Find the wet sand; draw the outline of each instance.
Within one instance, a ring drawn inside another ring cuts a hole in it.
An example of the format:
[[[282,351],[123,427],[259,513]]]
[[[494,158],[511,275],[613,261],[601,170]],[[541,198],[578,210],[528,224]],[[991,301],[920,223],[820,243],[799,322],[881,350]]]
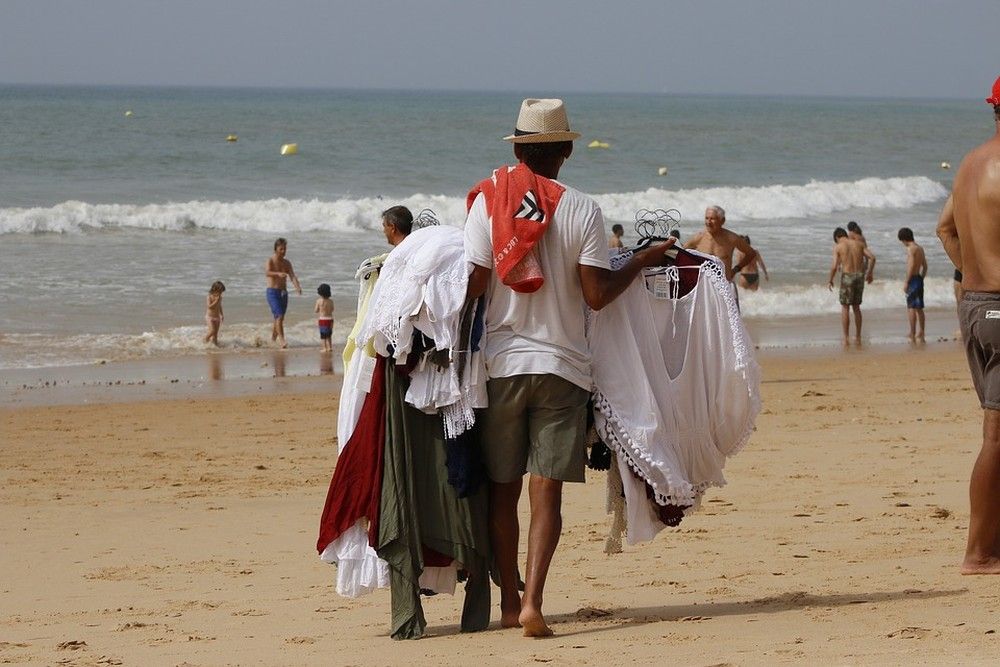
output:
[[[314,550],[318,520],[336,455],[336,375],[285,379],[244,395],[184,394],[162,396],[93,394],[88,405],[13,406],[0,409],[4,458],[0,528],[0,661],[16,664],[133,665],[634,664],[993,664],[1000,653],[1000,578],[959,576],[968,518],[967,481],[981,435],[981,415],[958,344],[941,342],[921,349],[891,348],[762,355],[764,408],[750,446],[727,466],[728,487],[708,493],[703,511],[648,543],[605,557],[604,473],[589,473],[587,484],[567,486],[563,536],[547,589],[546,611],[556,637],[531,641],[514,629],[458,634],[461,595],[424,599],[431,637],[411,643],[388,639],[388,590],[354,601],[335,596],[333,567],[320,562]]]

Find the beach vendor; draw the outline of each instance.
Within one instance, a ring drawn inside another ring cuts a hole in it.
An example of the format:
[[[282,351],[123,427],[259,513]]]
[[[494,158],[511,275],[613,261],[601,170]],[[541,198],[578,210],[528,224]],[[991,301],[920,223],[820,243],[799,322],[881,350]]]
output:
[[[1000,77],[986,102],[993,106],[996,131],[992,137],[966,155],[956,174],[952,193],[945,204],[937,228],[937,233],[947,254],[961,274],[962,300],[959,306],[959,318],[974,386],[983,410],[983,444],[972,471],[970,486],[971,512],[966,553],[961,568],[962,574],[1000,574]]]
[[[276,341],[281,348],[287,348],[283,325],[288,303],[287,281],[290,279],[300,295],[302,294],[301,286],[290,261],[286,259],[287,245],[286,239],[279,237],[274,243],[274,253],[267,261],[265,265],[265,274],[267,283],[266,298],[273,317],[271,341]]]
[[[485,353],[489,405],[481,417],[483,455],[491,482],[490,517],[491,545],[501,581],[501,627],[523,626],[525,636],[552,635],[542,613],[543,586],[562,530],[561,503],[563,482],[584,482],[586,414],[591,382],[589,349],[584,330],[584,303],[597,311],[617,297],[645,267],[658,264],[673,240],[637,252],[621,270],[611,272],[602,211],[593,199],[554,179],[573,151],[573,141],[581,135],[571,130],[562,99],[527,99],[523,100],[513,133],[504,139],[512,143],[517,166],[502,166],[473,188],[467,200],[469,210],[465,230],[465,253],[472,267],[468,288],[469,300],[487,294]],[[519,594],[517,560],[520,531],[517,512],[524,474],[529,473],[530,519],[524,597]]]

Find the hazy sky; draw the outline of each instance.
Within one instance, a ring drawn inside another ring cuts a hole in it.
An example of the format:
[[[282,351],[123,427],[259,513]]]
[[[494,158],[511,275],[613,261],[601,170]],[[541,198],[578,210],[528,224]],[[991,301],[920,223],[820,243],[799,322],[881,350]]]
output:
[[[0,0],[0,83],[282,86],[475,90],[789,94],[971,98],[984,97],[1000,70],[1000,0],[621,0],[601,3],[582,0],[410,0],[312,0]]]

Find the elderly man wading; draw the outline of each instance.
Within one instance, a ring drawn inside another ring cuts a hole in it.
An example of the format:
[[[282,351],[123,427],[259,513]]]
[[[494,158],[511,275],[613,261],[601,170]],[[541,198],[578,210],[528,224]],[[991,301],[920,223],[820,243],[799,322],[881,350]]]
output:
[[[561,503],[563,482],[584,482],[586,409],[591,386],[590,359],[584,328],[585,306],[598,310],[614,300],[645,267],[658,265],[672,241],[639,251],[618,272],[609,269],[607,240],[601,210],[591,198],[555,180],[580,134],[570,130],[564,103],[556,99],[524,99],[513,135],[504,138],[512,143],[518,166],[500,168],[470,191],[465,232],[466,256],[473,266],[467,291],[470,300],[487,294],[485,353],[488,375],[489,406],[481,420],[483,455],[491,481],[491,539],[501,582],[501,626],[523,627],[526,637],[552,635],[542,613],[543,589],[562,528]],[[517,558],[519,538],[518,505],[524,473],[529,473],[530,520],[523,600],[517,589]]]

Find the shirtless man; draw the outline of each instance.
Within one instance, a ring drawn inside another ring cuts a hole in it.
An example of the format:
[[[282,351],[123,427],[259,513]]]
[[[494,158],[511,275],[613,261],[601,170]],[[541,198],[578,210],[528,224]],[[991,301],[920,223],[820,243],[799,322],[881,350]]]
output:
[[[867,248],[868,246],[867,241],[860,226],[857,222],[852,220],[847,223],[847,231],[849,238],[860,241]],[[863,270],[867,271],[867,258],[865,258],[864,268]]]
[[[962,574],[1000,574],[1000,220],[1000,77],[986,101],[994,106],[996,129],[993,137],[967,154],[956,174],[952,193],[944,206],[936,231],[949,258],[962,273],[963,300],[960,305],[960,320],[973,382],[984,411],[983,444],[972,472],[970,486],[971,512],[967,548],[961,568]]]
[[[842,308],[842,320],[843,340],[845,345],[849,344],[850,314],[853,309],[855,324],[855,343],[861,344],[862,315],[860,309],[865,281],[872,283],[875,257],[861,241],[849,238],[847,230],[837,227],[833,234],[834,242],[833,257],[828,284],[831,291],[834,287],[834,279],[838,270],[842,271],[839,297]],[[868,262],[867,275],[864,268],[866,258]]]
[[[848,222],[847,229],[849,238],[860,241],[867,246],[867,242],[860,226],[857,222],[852,220]]]
[[[301,286],[290,261],[285,258],[287,250],[287,240],[279,237],[274,244],[274,254],[266,261],[265,272],[267,282],[266,297],[273,316],[272,335],[272,341],[277,341],[281,348],[287,348],[283,326],[284,317],[287,310],[288,301],[287,280],[291,279],[298,293],[302,294]]]
[[[688,249],[693,249],[703,253],[712,255],[720,259],[725,267],[727,280],[731,280],[753,261],[757,259],[758,254],[743,237],[729,230],[723,229],[725,222],[725,212],[720,206],[709,206],[705,212],[705,230],[694,235],[683,246]],[[735,268],[732,264],[734,250],[740,250],[741,258]]]
[[[927,263],[924,249],[915,242],[912,230],[906,227],[899,229],[897,237],[907,250],[907,268],[902,290],[906,296],[910,331],[909,338],[911,342],[925,341],[924,290],[924,281],[927,271]]]

